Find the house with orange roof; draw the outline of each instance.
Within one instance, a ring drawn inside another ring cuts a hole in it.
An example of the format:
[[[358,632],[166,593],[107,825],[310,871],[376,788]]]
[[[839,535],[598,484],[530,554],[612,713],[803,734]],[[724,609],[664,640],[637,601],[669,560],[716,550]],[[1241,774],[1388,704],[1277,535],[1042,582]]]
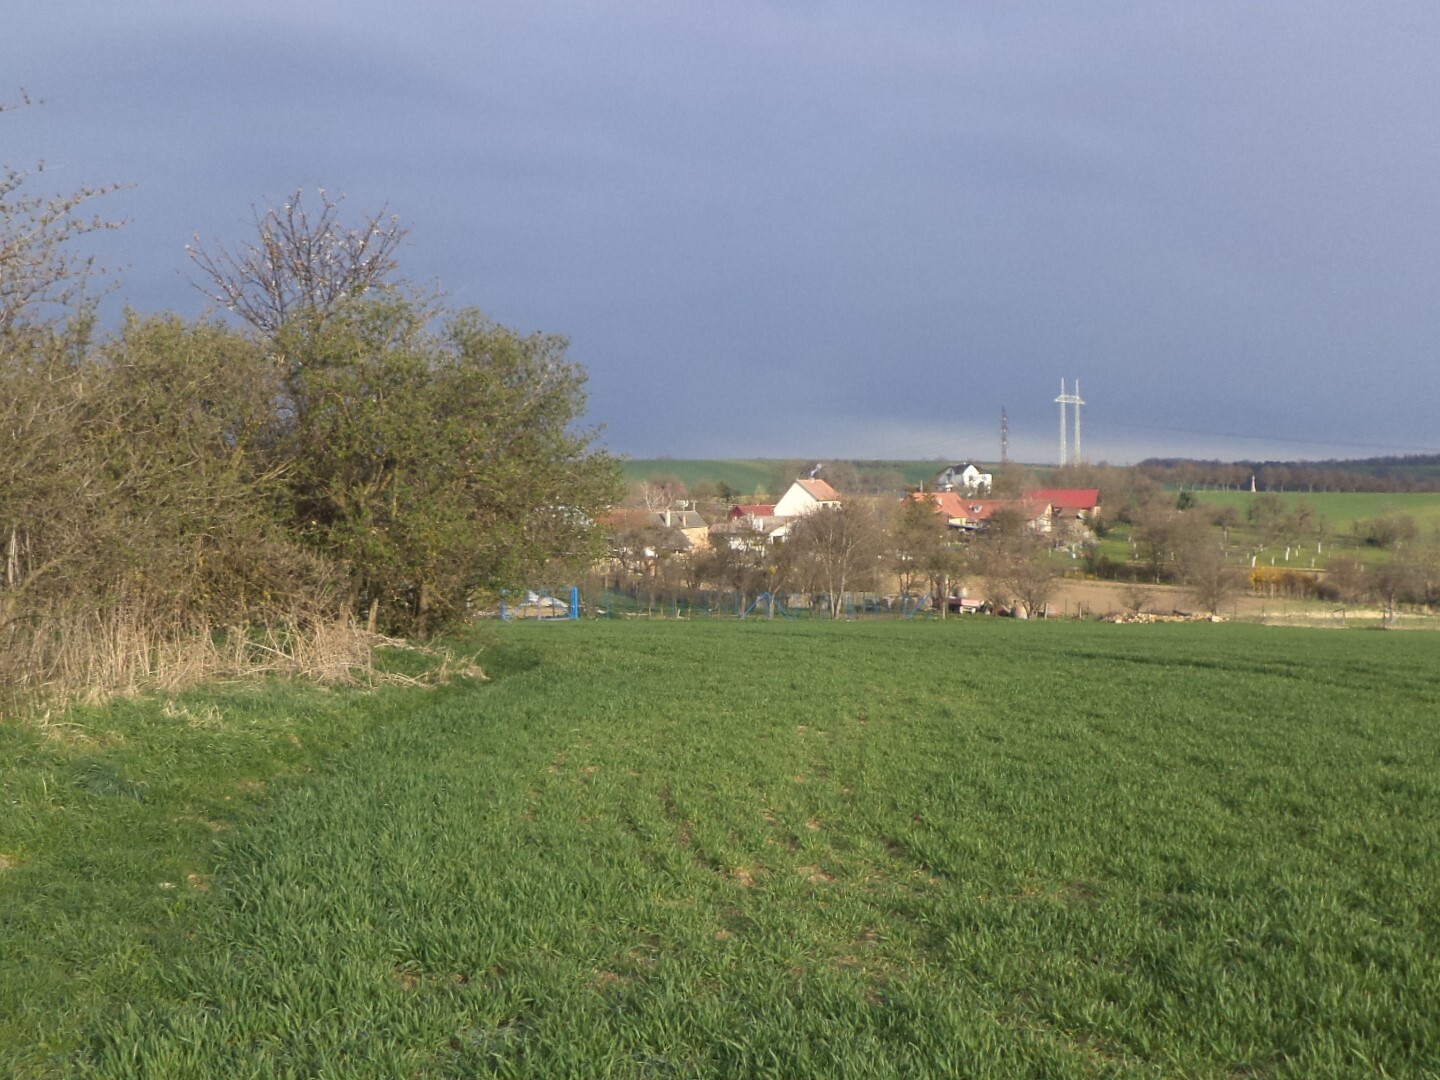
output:
[[[1018,512],[1027,529],[1038,534],[1049,534],[1052,529],[1052,509],[1049,503],[1042,499],[1023,498],[1019,499],[987,499],[969,498],[959,492],[948,491],[944,492],[915,492],[908,497],[920,501],[929,501],[950,527],[965,531],[976,531],[984,528],[996,514],[1006,510]]]
[[[825,479],[811,478],[797,479],[774,506],[774,516],[786,518],[800,517],[824,508],[840,508],[841,496]]]
[[[910,493],[907,498],[913,501],[928,502],[934,507],[937,515],[945,519],[946,523],[958,528],[965,515],[965,508],[962,495],[952,490],[931,492],[919,491]]]
[[[1016,512],[1028,531],[1048,535],[1052,529],[1052,507],[1044,500],[1025,497],[1018,499],[967,499],[962,497],[961,502],[964,511],[961,519],[965,524],[961,526],[978,529],[986,527],[996,515],[1005,512]]]

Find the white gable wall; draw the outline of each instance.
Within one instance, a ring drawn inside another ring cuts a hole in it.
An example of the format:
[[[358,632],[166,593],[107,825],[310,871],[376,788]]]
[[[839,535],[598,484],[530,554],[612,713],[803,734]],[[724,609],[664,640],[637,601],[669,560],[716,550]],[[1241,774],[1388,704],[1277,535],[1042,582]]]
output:
[[[775,506],[775,517],[794,517],[806,515],[826,505],[840,505],[836,503],[828,503],[818,500],[800,484],[796,481]]]

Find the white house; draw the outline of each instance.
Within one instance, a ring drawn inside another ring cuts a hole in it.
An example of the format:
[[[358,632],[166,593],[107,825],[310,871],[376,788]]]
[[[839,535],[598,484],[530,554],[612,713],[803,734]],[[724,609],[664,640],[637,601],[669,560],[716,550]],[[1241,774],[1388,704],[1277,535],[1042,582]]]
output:
[[[837,508],[841,505],[840,494],[823,479],[797,479],[790,488],[774,506],[774,516],[788,518],[802,516],[823,508]]]
[[[987,494],[991,489],[993,478],[992,474],[980,471],[973,463],[963,463],[950,466],[936,477],[935,484],[939,491],[961,491],[971,494]]]

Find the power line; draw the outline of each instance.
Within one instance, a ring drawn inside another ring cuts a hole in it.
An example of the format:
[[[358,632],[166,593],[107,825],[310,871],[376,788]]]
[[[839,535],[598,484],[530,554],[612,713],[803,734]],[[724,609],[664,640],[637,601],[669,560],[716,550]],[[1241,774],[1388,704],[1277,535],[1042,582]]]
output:
[[[1342,447],[1356,449],[1385,450],[1422,454],[1438,452],[1434,446],[1422,447],[1380,443],[1352,442],[1340,440],[1320,440],[1271,435],[1257,435],[1158,425],[1130,423],[1107,423],[1105,427],[1122,430],[1148,430],[1254,442],[1294,444],[1321,447]]]

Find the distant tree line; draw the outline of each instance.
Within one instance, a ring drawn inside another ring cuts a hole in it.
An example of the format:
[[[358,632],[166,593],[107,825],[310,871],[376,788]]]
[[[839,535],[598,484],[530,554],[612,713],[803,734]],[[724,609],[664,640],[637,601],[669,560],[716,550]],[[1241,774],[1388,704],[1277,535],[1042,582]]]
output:
[[[1172,458],[1151,458],[1139,463],[1138,468],[1159,483],[1172,486],[1226,490],[1249,490],[1253,486],[1256,491],[1295,492],[1440,492],[1440,455],[1407,455],[1407,456],[1309,462],[1251,461],[1227,462]]]

